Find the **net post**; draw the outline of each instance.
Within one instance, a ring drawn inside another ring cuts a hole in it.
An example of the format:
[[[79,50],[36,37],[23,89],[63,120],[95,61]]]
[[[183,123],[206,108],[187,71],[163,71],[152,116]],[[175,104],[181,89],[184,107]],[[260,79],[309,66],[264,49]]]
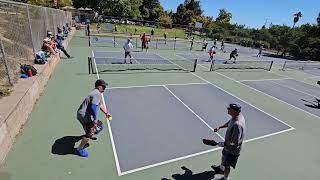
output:
[[[175,36],[174,45],[174,50],[176,50],[176,38]]]
[[[3,61],[6,71],[6,73],[8,77],[9,84],[12,86],[14,85],[13,80],[10,73],[7,60],[6,57],[4,47],[2,40],[1,38],[0,40],[0,51],[3,57],[0,57],[0,59],[3,58],[4,63]]]
[[[282,68],[282,71],[285,71],[285,68],[287,61],[285,61]]]
[[[193,70],[190,72],[195,72],[196,70],[197,63],[197,59],[195,59],[194,64]]]
[[[271,71],[273,64],[274,60],[273,62],[272,60],[269,68],[268,71]]]
[[[213,71],[214,65],[214,61],[216,60],[212,60],[211,63],[209,72],[210,70],[210,72]]]
[[[88,57],[88,71],[90,75],[91,73],[92,65],[92,61],[91,57]]]
[[[117,37],[113,36],[113,40],[114,48],[116,45],[116,38]]]
[[[136,48],[138,48],[138,38],[136,36],[135,40],[136,38]]]
[[[156,40],[156,48],[157,50],[158,42],[158,37]]]

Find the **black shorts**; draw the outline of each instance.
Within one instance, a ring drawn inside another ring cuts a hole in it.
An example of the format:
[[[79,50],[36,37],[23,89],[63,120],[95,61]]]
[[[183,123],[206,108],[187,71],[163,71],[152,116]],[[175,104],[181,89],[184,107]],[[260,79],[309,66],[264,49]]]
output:
[[[236,59],[236,55],[234,54],[230,54],[230,59],[233,59],[231,58]]]
[[[224,150],[222,152],[222,165],[225,166],[230,166],[234,168],[235,168],[238,160],[239,155],[234,155],[229,153]]]
[[[128,55],[131,59],[131,52],[125,52],[125,59]]]
[[[147,48],[147,43],[146,42],[142,42],[142,48],[146,48],[145,49]]]
[[[80,122],[85,132],[86,137],[92,137],[94,134],[96,130],[94,127],[94,124],[92,120],[91,122],[85,123]]]

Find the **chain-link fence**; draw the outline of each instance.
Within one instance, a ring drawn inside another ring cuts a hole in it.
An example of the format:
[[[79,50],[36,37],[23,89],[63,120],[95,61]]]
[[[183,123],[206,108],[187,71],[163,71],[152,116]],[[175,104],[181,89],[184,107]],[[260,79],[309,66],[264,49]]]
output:
[[[16,82],[19,77],[20,71],[20,64],[34,64],[34,54],[41,49],[43,39],[45,38],[47,31],[52,31],[55,36],[57,33],[57,27],[61,27],[67,23],[71,26],[72,16],[70,12],[49,8],[2,0],[0,0],[0,86],[11,86]]]

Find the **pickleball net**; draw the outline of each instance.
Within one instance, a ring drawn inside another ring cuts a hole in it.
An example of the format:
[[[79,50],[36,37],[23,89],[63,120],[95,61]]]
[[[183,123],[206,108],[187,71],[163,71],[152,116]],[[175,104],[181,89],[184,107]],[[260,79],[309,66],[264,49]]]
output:
[[[133,71],[137,70],[146,71],[167,71],[190,72],[195,72],[197,64],[197,60],[192,61],[188,60],[161,59],[149,58],[131,58],[131,64],[129,58],[103,57],[88,57],[88,62],[89,74],[103,73],[106,72]]]

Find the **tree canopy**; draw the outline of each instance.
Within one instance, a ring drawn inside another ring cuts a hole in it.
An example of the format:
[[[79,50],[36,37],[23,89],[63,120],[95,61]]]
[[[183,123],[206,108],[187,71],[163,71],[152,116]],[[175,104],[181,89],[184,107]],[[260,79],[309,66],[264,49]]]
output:
[[[320,13],[315,16],[315,24],[304,24],[296,26],[301,18],[303,18],[303,12],[299,11],[287,19],[293,19],[293,26],[291,27],[284,25],[275,25],[271,24],[267,28],[265,23],[260,29],[246,27],[245,25],[231,23],[232,13],[224,9],[220,9],[216,17],[204,16],[200,1],[198,0],[186,0],[177,6],[176,12],[170,11],[165,11],[158,0],[59,0],[59,7],[65,6],[73,4],[74,8],[88,7],[102,15],[151,21],[156,21],[167,25],[172,23],[175,24],[189,25],[190,27],[194,27],[195,22],[200,22],[203,24],[202,35],[212,38],[228,41],[246,46],[260,47],[262,45],[266,48],[271,48],[283,52],[288,52],[292,55],[303,59],[320,60]],[[52,0],[16,0],[16,1],[39,5],[52,7]]]

